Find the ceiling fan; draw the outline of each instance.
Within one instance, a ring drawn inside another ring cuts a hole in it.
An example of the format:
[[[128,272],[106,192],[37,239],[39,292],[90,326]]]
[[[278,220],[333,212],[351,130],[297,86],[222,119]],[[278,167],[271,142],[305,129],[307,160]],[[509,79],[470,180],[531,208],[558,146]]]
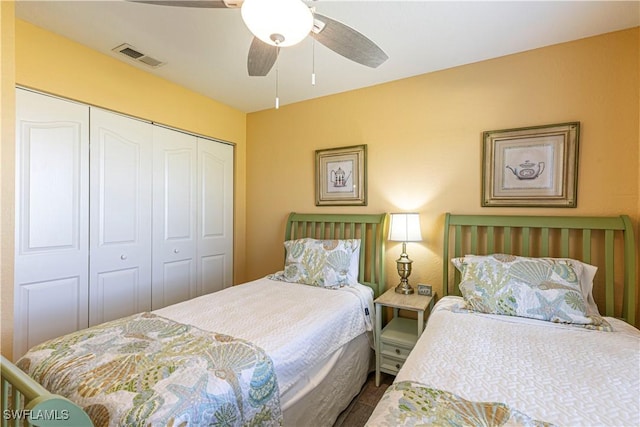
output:
[[[248,52],[247,68],[249,76],[266,76],[275,64],[280,48],[293,45],[310,36],[328,48],[348,59],[371,68],[376,68],[388,59],[386,53],[372,41],[356,30],[340,22],[318,13],[300,0],[128,0],[132,2],[170,6],[205,8],[240,8],[245,23],[254,36]]]

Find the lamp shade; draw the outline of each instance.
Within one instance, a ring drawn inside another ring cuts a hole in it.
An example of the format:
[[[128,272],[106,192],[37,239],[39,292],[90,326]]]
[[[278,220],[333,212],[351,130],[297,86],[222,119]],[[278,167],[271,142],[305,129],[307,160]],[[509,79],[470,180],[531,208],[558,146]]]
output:
[[[310,9],[300,0],[244,0],[241,9],[242,18],[249,30],[262,41],[271,45],[283,47],[294,45],[302,41],[311,31],[313,24],[313,16]]]
[[[418,213],[392,213],[391,216],[389,236],[389,241],[400,241],[404,242],[415,241],[420,241],[422,240],[419,215]]]

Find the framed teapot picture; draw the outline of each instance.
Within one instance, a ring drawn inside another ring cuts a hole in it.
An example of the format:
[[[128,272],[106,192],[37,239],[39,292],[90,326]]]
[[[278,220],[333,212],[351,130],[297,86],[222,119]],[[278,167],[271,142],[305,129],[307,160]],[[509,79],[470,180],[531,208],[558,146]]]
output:
[[[366,171],[366,159],[367,145],[362,145],[319,150],[315,151],[316,189],[316,206],[367,206]]]
[[[482,206],[489,207],[495,206],[524,207],[576,207],[578,166],[579,122],[564,123],[524,128],[489,131],[483,132],[483,151]]]

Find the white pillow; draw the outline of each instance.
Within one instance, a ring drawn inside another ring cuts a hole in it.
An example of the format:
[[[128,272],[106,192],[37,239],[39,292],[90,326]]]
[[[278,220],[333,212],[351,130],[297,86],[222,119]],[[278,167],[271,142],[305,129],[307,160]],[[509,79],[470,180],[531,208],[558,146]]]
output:
[[[593,281],[597,271],[597,267],[577,260],[569,259],[569,260],[577,271],[577,264],[581,265],[582,269],[582,273],[580,277],[580,285],[584,299],[587,304],[587,315],[599,315],[599,311],[592,294],[593,286]]]

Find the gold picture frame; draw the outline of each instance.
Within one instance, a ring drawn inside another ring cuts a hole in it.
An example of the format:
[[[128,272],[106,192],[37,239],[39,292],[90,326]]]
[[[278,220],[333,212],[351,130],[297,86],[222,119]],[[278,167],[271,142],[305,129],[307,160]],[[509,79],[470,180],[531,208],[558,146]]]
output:
[[[483,132],[483,166],[482,207],[577,207],[578,151],[580,127],[579,122],[564,123],[522,128],[489,131]]]
[[[366,163],[367,145],[357,145],[346,147],[316,150],[315,155],[316,187],[316,206],[367,206],[367,168]]]

